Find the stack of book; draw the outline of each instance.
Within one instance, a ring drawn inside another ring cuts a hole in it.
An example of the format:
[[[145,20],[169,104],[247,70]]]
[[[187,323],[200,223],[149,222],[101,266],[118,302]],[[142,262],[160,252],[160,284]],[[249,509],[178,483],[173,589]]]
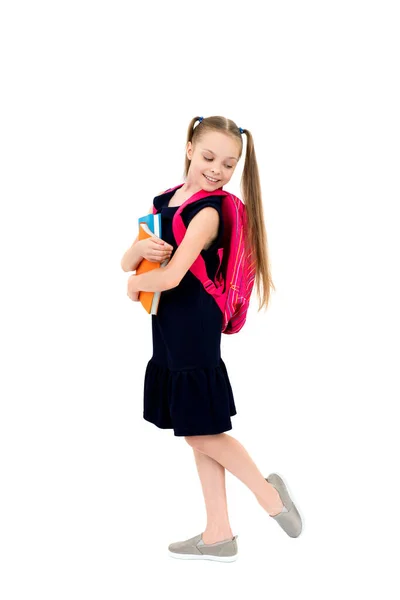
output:
[[[161,213],[156,214],[148,214],[138,219],[139,233],[139,240],[146,239],[150,237],[155,237],[162,238],[161,225]],[[161,292],[139,291],[139,300],[147,312],[152,315],[157,315]],[[164,267],[169,263],[169,258],[161,262],[153,262],[143,258],[136,270],[136,275],[142,274],[151,270]]]

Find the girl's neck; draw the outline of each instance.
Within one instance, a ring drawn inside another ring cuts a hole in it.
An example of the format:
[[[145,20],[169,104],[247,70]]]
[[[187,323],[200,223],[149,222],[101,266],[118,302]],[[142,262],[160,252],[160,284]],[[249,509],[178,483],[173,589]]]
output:
[[[193,195],[202,189],[201,187],[197,185],[190,182],[185,182],[182,186],[178,191],[182,193],[182,195],[186,195],[189,197]]]

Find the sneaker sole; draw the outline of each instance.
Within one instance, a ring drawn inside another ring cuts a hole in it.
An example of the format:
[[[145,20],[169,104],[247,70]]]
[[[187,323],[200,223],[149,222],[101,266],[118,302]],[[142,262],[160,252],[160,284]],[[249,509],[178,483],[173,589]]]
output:
[[[225,557],[220,557],[213,555],[205,555],[183,554],[167,551],[170,557],[179,559],[210,560],[221,562],[232,562],[237,560],[238,555],[229,556]]]

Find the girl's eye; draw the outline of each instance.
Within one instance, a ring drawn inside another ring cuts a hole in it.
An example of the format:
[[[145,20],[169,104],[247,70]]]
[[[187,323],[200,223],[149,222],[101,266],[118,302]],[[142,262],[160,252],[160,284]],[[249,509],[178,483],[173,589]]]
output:
[[[212,159],[205,157],[203,158],[207,161],[211,161],[214,159],[210,158]],[[226,168],[232,169],[234,167],[227,165],[226,164]]]

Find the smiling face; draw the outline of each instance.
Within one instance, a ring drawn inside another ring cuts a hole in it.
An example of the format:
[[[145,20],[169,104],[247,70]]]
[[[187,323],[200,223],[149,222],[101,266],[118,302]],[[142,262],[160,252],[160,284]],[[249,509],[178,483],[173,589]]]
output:
[[[194,145],[189,141],[187,145],[187,155],[190,161],[190,166],[187,176],[187,183],[205,190],[216,190],[229,182],[237,165],[241,148],[240,143],[231,136],[224,133],[213,131],[209,131],[202,136]],[[207,177],[211,178],[215,181],[208,180]]]

